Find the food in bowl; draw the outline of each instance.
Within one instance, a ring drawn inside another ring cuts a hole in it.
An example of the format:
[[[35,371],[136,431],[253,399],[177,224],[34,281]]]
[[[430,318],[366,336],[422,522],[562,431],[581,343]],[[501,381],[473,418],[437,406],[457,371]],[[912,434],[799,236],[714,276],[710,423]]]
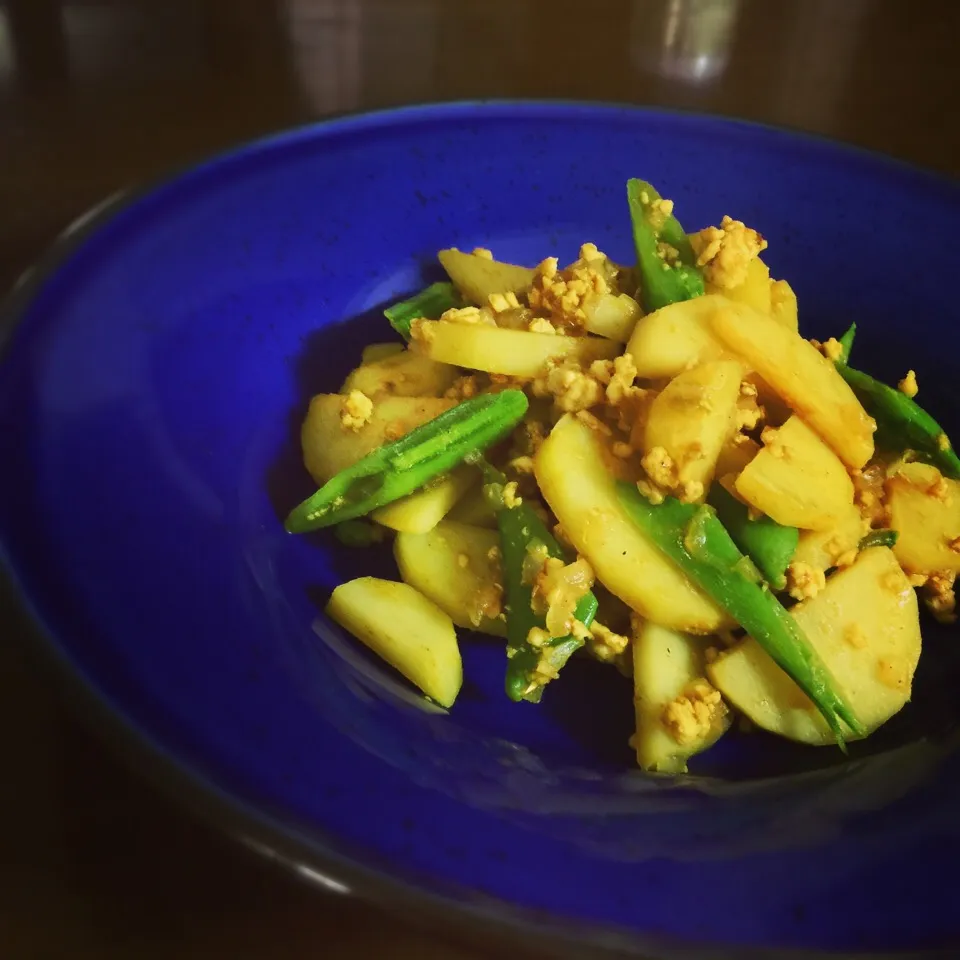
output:
[[[290,513],[286,528],[295,534],[330,527],[345,544],[383,549],[391,538],[400,580],[364,577],[336,587],[326,612],[443,707],[453,706],[463,678],[456,628],[505,639],[505,691],[512,700],[537,702],[575,654],[589,654],[633,677],[636,719],[633,741],[640,768],[674,774],[725,734],[738,712],[759,728],[803,744],[830,745],[868,736],[906,706],[921,650],[918,595],[940,621],[954,618],[953,580],[960,565],[960,461],[941,427],[916,403],[917,381],[910,370],[895,390],[849,365],[856,328],[820,344],[799,334],[797,299],[787,280],[772,278],[761,256],[768,244],[758,232],[731,218],[689,235],[651,184],[631,179],[626,188],[637,263],[618,265],[588,241],[570,266],[548,257],[533,268],[498,262],[487,249],[439,251],[448,278],[384,312],[399,341],[371,343],[338,392],[313,397],[302,428],[303,462],[320,489]]]

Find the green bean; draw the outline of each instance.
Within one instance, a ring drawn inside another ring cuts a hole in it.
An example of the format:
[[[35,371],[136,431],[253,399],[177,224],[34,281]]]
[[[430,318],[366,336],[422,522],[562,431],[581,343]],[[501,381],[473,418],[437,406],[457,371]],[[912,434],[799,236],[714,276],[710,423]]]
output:
[[[860,541],[858,547],[860,551],[879,546],[891,548],[895,545],[898,539],[898,531],[890,529],[877,529],[866,534]]]
[[[651,504],[633,484],[620,481],[617,486],[620,500],[634,522],[649,536],[653,543],[751,635],[814,703],[830,727],[839,746],[845,749],[842,721],[858,736],[866,733],[849,705],[836,690],[828,670],[794,619],[773,595],[750,560],[741,553],[711,506],[686,504],[670,497],[658,505]]]
[[[303,533],[359,517],[411,493],[462,462],[469,456],[485,449],[505,437],[523,417],[528,407],[527,397],[521,390],[509,389],[496,394],[484,394],[461,403],[395,441],[383,445],[333,477],[318,491],[291,511],[284,525],[289,533]]]
[[[696,259],[690,241],[674,215],[662,212],[660,194],[648,183],[632,178],[626,185],[641,289],[640,294],[644,310],[650,312],[672,303],[703,295],[705,290],[702,272],[696,265]],[[664,258],[661,244],[670,245],[676,252],[676,260],[670,261]]]
[[[798,528],[781,525],[766,515],[751,519],[748,507],[733,496],[720,483],[714,483],[711,487],[709,499],[717,511],[718,517],[738,547],[754,561],[762,574],[775,590],[782,590],[786,585],[786,570],[796,551],[799,541]]]
[[[395,331],[406,340],[410,341],[412,321],[419,318],[438,319],[445,311],[463,305],[460,296],[453,284],[448,282],[438,282],[429,286],[412,298],[397,303],[385,310],[384,314]]]
[[[945,432],[938,422],[909,396],[848,365],[849,356],[856,330],[854,323],[840,340],[845,349],[836,363],[837,370],[853,390],[867,412],[875,419],[877,426],[875,441],[878,448],[899,452],[910,449],[922,459],[934,465],[945,475],[953,479],[960,479],[960,462]]]
[[[524,568],[529,552],[541,543],[549,556],[567,560],[564,551],[528,502],[523,502],[508,508],[497,497],[496,514],[500,537],[507,615],[507,665],[504,690],[512,701],[540,702],[543,691],[542,675],[538,676],[537,668],[541,665],[557,670],[563,667],[572,655],[584,645],[584,640],[570,635],[546,640],[541,648],[530,643],[530,631],[535,628],[545,630],[545,616],[532,610],[532,585],[524,583]],[[593,622],[598,604],[594,593],[588,592],[579,600],[573,615],[587,627]],[[505,476],[480,457],[471,459],[482,470],[487,487],[502,488],[507,481]]]

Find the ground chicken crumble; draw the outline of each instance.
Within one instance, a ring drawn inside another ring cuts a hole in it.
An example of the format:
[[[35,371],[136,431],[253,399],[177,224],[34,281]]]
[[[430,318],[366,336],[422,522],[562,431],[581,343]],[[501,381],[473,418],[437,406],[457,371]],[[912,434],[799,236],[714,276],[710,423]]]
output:
[[[825,572],[801,560],[788,564],[787,573],[787,589],[790,596],[799,601],[815,597],[826,585]]]
[[[705,679],[697,679],[681,695],[665,705],[662,715],[662,721],[665,728],[680,746],[690,745],[708,736],[727,715],[728,709],[721,696],[720,692]]]
[[[697,258],[697,265],[702,267],[705,281],[720,291],[732,289],[741,285],[745,282],[749,265],[767,246],[767,241],[756,231],[745,226],[743,222],[724,216],[719,227],[708,227],[691,236],[690,240]]]
[[[372,400],[359,390],[352,390],[344,398],[341,404],[340,419],[342,429],[350,431],[358,431],[369,422],[372,416],[374,407]]]
[[[590,298],[616,291],[617,268],[592,242],[581,245],[579,259],[563,270],[558,270],[558,260],[554,257],[546,258],[535,269],[533,281],[527,297],[530,308],[553,327],[554,332],[580,334],[585,331],[587,320],[586,305]],[[541,325],[538,332],[545,332]]]

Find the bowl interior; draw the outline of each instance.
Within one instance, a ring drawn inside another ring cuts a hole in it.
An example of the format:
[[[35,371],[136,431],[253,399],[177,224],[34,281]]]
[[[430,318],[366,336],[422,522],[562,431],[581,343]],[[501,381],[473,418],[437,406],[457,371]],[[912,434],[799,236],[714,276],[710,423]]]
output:
[[[215,160],[135,199],[83,240],[26,297],[0,365],[0,538],[18,588],[60,655],[119,715],[208,782],[302,830],[311,844],[470,903],[480,893],[576,919],[660,934],[751,944],[780,939],[797,946],[913,945],[918,922],[933,936],[953,930],[943,895],[932,890],[907,922],[893,891],[874,891],[843,918],[808,920],[795,909],[820,904],[815,846],[847,837],[859,871],[903,854],[881,844],[903,826],[888,810],[913,790],[930,830],[950,789],[929,797],[921,787],[954,744],[960,660],[951,634],[929,621],[912,705],[849,755],[736,732],[694,762],[689,780],[663,781],[633,771],[631,684],[609,668],[585,660],[571,665],[538,707],[508,702],[502,693],[503,650],[491,639],[464,639],[465,687],[452,713],[433,708],[320,613],[334,584],[364,573],[397,576],[388,551],[350,551],[326,535],[286,537],[281,517],[313,488],[300,463],[298,429],[310,394],[336,390],[367,342],[392,338],[381,307],[437,277],[437,248],[490,246],[498,257],[531,264],[550,254],[569,261],[587,239],[621,262],[632,258],[624,183],[635,174],[658,183],[690,230],[734,215],[767,236],[770,271],[794,285],[804,335],[827,338],[858,322],[855,364],[891,382],[915,368],[923,403],[946,427],[960,430],[953,404],[957,312],[946,257],[960,199],[957,188],[895,164],[776,131],[695,118],[576,107],[528,106],[410,111],[296,132]],[[721,894],[691,920],[683,898],[684,869],[693,860],[719,890],[734,861],[742,867],[754,898]],[[789,882],[771,883],[770,853],[793,857]],[[632,887],[663,862],[658,892],[643,900]]]

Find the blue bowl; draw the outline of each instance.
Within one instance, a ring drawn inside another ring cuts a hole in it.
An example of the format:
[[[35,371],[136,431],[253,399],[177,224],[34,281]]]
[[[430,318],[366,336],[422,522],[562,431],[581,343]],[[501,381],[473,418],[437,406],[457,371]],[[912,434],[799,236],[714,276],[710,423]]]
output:
[[[242,839],[332,890],[352,891],[571,952],[749,957],[774,948],[796,953],[959,950],[955,871],[960,855],[960,771],[956,758],[959,662],[956,639],[928,624],[913,705],[848,757],[760,736],[729,735],[680,779],[646,777],[633,768],[631,685],[612,670],[586,661],[570,667],[537,708],[502,696],[503,651],[489,640],[464,641],[465,686],[451,713],[432,708],[321,615],[322,602],[336,582],[390,568],[388,559],[338,547],[328,536],[285,536],[280,519],[312,487],[299,462],[297,430],[310,394],[336,388],[365,343],[388,335],[379,307],[435,278],[437,248],[487,246],[508,260],[570,259],[586,239],[624,262],[632,255],[623,183],[639,175],[660,185],[692,228],[733,214],[768,237],[770,269],[795,285],[806,335],[828,337],[859,321],[858,363],[890,380],[915,367],[927,407],[948,427],[960,427],[951,400],[959,366],[952,240],[960,215],[958,185],[885,159],[812,138],[744,123],[624,108],[565,104],[505,103],[432,106],[340,119],[243,146],[135,196],[115,200],[74,228],[15,291],[6,319],[0,371],[0,562],[34,629],[29,634],[104,728],[182,795],[198,803]]]

